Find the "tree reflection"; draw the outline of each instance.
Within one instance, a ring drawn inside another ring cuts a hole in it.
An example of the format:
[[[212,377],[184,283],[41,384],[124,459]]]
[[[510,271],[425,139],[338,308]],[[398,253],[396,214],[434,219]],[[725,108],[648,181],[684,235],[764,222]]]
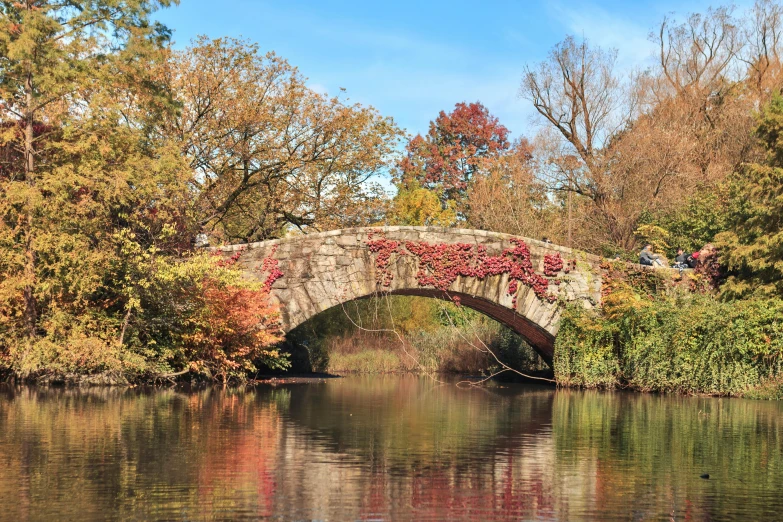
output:
[[[781,407],[778,403],[614,393],[590,393],[526,387],[463,389],[420,378],[345,378],[320,384],[251,390],[151,391],[102,389],[74,390],[10,389],[0,396],[0,497],[7,519],[254,519],[270,517],[352,519],[432,519],[737,518],[775,518],[781,505],[778,492],[783,482]],[[710,472],[709,481],[698,477]]]

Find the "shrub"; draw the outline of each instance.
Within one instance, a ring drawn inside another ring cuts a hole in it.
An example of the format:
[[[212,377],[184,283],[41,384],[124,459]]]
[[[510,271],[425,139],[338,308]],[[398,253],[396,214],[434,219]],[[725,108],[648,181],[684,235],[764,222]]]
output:
[[[647,301],[644,306],[627,307],[614,315],[572,307],[564,311],[555,351],[555,369],[557,381],[563,384],[596,387],[629,386],[639,390],[730,395],[748,394],[781,376],[783,344],[780,334],[783,329],[783,299],[758,298],[731,302],[718,301],[708,295],[686,295],[680,294]]]
[[[269,302],[267,284],[245,280],[232,260],[226,261],[217,256],[201,253],[179,263],[163,263],[158,265],[149,286],[140,296],[138,310],[139,320],[132,323],[133,331],[127,342],[142,352],[158,373],[180,373],[189,371],[222,381],[234,378],[243,379],[246,373],[255,371],[260,364],[275,369],[288,367],[288,358],[274,347],[282,340],[278,311]]]

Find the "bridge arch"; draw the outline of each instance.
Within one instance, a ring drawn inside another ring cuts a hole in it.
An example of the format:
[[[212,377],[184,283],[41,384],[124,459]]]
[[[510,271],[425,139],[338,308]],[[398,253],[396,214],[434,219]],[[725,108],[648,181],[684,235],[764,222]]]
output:
[[[417,296],[457,301],[494,319],[518,333],[551,365],[555,340],[558,329],[562,301],[580,300],[589,305],[598,301],[600,295],[601,275],[599,258],[560,246],[531,239],[478,230],[403,226],[345,229],[249,244],[225,246],[220,249],[225,256],[236,255],[247,277],[257,279],[270,285],[271,300],[280,307],[283,330],[288,332],[317,314],[342,303],[384,293]],[[434,283],[426,278],[429,269],[424,256],[411,253],[422,249],[431,252],[446,250],[460,256],[479,255],[495,268],[487,271],[448,269],[448,276]],[[498,263],[508,265],[513,252],[528,252],[529,280],[517,273],[499,268]]]

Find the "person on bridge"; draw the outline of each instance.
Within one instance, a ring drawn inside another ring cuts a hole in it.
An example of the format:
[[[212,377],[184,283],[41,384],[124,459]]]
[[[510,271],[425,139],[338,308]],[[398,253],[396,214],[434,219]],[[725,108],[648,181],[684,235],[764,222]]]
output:
[[[677,254],[675,258],[675,263],[671,266],[680,270],[680,272],[685,269],[690,268],[688,260],[690,254],[686,254],[682,248],[677,248]]]
[[[689,267],[695,269],[698,264],[700,253],[701,252],[697,251],[688,256],[687,260]]]
[[[656,266],[663,267],[664,265],[661,260],[661,256],[653,252],[653,246],[647,243],[640,253],[640,257],[639,264],[646,266]]]

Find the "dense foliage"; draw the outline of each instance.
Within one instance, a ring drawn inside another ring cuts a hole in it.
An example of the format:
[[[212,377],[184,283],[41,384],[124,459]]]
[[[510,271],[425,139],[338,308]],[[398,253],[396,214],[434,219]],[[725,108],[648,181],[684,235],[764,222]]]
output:
[[[480,103],[458,103],[451,113],[441,112],[431,124],[426,136],[417,135],[410,140],[406,148],[406,154],[399,163],[399,180],[403,187],[415,183],[438,194],[445,205],[452,201],[457,207],[458,212],[464,215],[467,211],[466,198],[468,188],[473,181],[484,169],[487,162],[503,154],[510,146],[508,138],[509,130]]]
[[[638,390],[740,395],[751,393],[758,388],[781,382],[783,367],[783,325],[780,321],[783,311],[783,302],[779,299],[758,299],[735,302],[720,302],[709,296],[693,295],[673,295],[652,301],[636,295],[623,311],[605,310],[601,313],[571,307],[564,314],[556,343],[555,370],[559,384],[592,387],[631,387]]]
[[[281,234],[286,225],[319,227],[378,219],[367,199],[375,198],[363,181],[383,165],[398,132],[392,123],[371,109],[326,98],[307,89],[297,71],[275,55],[259,56],[257,49],[243,42],[198,40],[189,50],[174,53],[168,46],[170,31],[150,18],[155,9],[173,4],[168,0],[96,0],[60,1],[0,2],[0,206],[0,371],[24,378],[104,373],[112,380],[169,378],[190,373],[221,380],[243,377],[258,367],[285,368],[287,358],[273,347],[281,339],[275,310],[267,300],[269,286],[243,281],[238,269],[217,257],[192,254],[193,237],[200,231],[235,240]],[[261,216],[245,213],[247,197],[260,204]],[[279,139],[287,133],[301,137],[296,143]],[[323,194],[311,193],[316,184]]]
[[[234,243],[281,237],[288,229],[317,230],[370,224],[382,218],[384,193],[373,177],[387,168],[395,150],[400,132],[391,118],[382,117],[375,109],[318,93],[307,86],[305,78],[284,59],[272,53],[261,53],[256,45],[244,41],[225,38],[212,41],[201,38],[185,51],[172,51],[159,69],[181,109],[158,121],[157,132],[172,139],[193,173],[189,180],[195,196],[198,224],[216,240]]]
[[[712,194],[704,194],[704,199],[691,201],[680,216],[663,222],[679,233],[686,229],[708,241],[714,239],[717,249],[702,248],[699,268],[680,285],[673,286],[652,272],[641,278],[617,277],[619,267],[609,268],[604,283],[604,299],[600,310],[589,311],[573,306],[564,312],[556,346],[555,371],[561,384],[593,387],[629,386],[640,390],[742,395],[779,398],[783,393],[783,301],[781,295],[783,244],[780,217],[783,213],[783,171],[781,162],[780,123],[783,119],[783,99],[776,95],[758,116],[757,135],[767,152],[766,163],[746,164],[733,173]],[[650,223],[640,228],[646,242],[669,240],[668,231]],[[720,298],[715,289],[720,282]],[[722,282],[724,270],[729,276]]]
[[[783,224],[780,219],[783,214],[783,142],[780,137],[783,126],[783,98],[776,96],[760,115],[757,134],[767,149],[767,161],[763,164],[747,164],[727,180],[726,230],[716,236],[716,243],[721,253],[721,260],[730,274],[723,293],[738,296],[759,292],[780,296],[783,291]]]

